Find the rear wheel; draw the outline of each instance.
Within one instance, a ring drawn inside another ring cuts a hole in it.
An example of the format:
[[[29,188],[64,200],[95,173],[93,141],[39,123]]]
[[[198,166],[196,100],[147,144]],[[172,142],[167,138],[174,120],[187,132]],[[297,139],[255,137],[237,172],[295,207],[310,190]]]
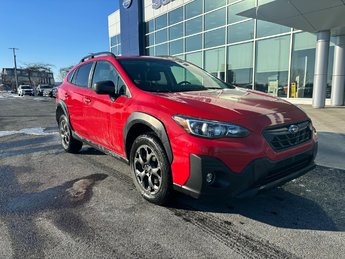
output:
[[[59,121],[59,131],[62,145],[65,151],[71,153],[78,153],[82,147],[83,143],[72,136],[70,127],[69,122],[66,116],[64,114],[60,116]]]
[[[170,165],[165,151],[157,137],[152,134],[145,134],[138,137],[134,142],[131,149],[130,158],[130,162],[133,179],[136,187],[144,198],[149,201],[156,204],[161,205],[167,202],[171,195],[172,189],[172,185]]]

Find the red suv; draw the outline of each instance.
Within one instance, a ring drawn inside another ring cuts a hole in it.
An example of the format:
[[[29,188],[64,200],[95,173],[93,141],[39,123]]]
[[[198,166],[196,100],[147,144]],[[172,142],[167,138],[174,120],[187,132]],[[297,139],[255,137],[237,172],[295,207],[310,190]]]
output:
[[[157,204],[164,204],[174,189],[195,197],[219,195],[226,197],[236,197],[256,194],[258,191],[280,185],[309,171],[314,167],[314,160],[317,150],[317,135],[310,119],[302,110],[286,101],[260,92],[237,88],[227,84],[191,63],[172,57],[116,57],[112,53],[104,52],[90,55],[84,58],[71,70],[58,90],[56,116],[64,149],[68,152],[77,153],[85,143],[125,161],[130,164],[135,185],[145,199]]]

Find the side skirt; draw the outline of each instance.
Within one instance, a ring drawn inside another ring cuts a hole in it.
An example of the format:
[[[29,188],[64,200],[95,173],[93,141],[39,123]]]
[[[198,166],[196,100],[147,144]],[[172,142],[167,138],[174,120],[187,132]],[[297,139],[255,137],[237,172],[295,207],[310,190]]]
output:
[[[89,140],[78,135],[76,132],[72,131],[72,136],[82,142],[104,153],[108,155],[112,156],[121,161],[124,162],[129,165],[129,160],[126,158],[104,147]]]

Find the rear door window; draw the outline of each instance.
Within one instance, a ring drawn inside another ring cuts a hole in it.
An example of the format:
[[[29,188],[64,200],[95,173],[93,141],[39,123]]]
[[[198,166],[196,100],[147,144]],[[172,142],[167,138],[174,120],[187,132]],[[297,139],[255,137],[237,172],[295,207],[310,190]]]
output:
[[[73,78],[73,82],[75,82],[75,84],[81,87],[86,88],[88,87],[89,77],[91,69],[93,65],[93,62],[90,62],[86,64],[79,67],[79,68],[76,75]]]

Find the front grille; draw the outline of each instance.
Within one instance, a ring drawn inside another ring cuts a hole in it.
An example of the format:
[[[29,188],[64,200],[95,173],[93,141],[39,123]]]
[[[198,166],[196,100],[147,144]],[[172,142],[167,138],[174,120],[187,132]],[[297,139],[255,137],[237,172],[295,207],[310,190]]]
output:
[[[265,138],[273,149],[273,150],[278,151],[282,151],[296,146],[306,142],[310,140],[312,136],[312,126],[310,121],[307,121],[299,123],[286,125],[279,127],[267,129],[263,133]],[[295,132],[292,131],[292,128],[294,128]],[[297,125],[297,130],[295,129]]]
[[[300,170],[301,170],[311,164],[311,163],[313,159],[313,155],[309,152],[307,153],[303,153],[293,157],[277,162],[274,166],[269,169],[268,174],[255,185],[256,187],[264,185],[282,178]]]

